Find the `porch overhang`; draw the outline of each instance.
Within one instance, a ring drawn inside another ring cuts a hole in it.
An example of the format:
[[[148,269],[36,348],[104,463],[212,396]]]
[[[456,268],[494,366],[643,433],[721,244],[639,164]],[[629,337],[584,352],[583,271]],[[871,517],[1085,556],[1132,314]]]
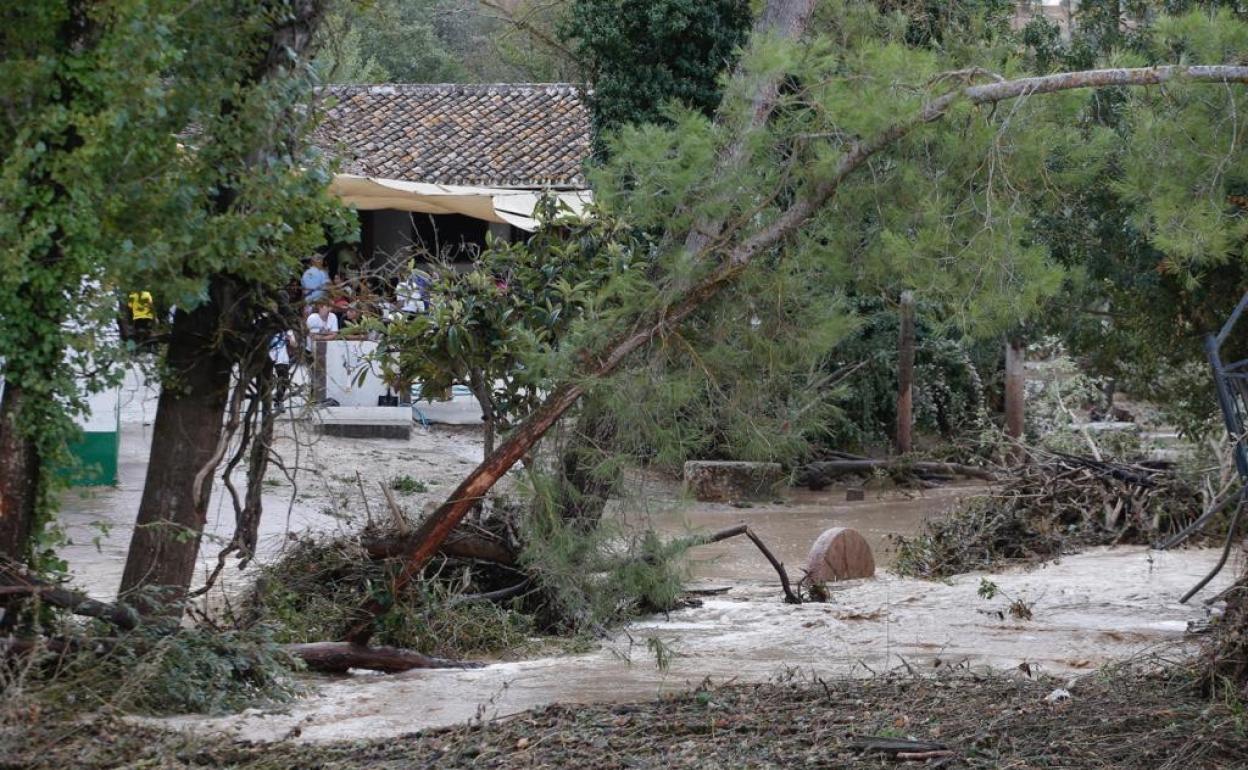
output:
[[[593,197],[589,190],[552,190],[548,191],[432,184],[345,174],[336,174],[328,189],[347,205],[358,210],[390,209],[429,214],[459,214],[490,222],[505,223],[532,233],[538,226],[534,211],[543,195],[553,196],[577,216],[582,216]]]

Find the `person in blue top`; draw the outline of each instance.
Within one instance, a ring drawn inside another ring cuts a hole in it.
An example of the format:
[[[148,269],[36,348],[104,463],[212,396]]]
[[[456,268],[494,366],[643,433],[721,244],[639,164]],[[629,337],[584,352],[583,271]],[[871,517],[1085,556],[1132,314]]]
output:
[[[326,288],[330,281],[329,276],[323,266],[323,257],[318,254],[311,257],[311,265],[304,272],[301,279],[305,303],[310,305],[324,298],[326,294]]]

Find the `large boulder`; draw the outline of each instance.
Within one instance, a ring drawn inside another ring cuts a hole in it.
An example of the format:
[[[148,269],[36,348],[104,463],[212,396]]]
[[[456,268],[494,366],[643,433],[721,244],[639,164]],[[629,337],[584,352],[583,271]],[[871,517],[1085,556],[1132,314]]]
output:
[[[806,567],[807,575],[806,582],[813,585],[819,585],[829,582],[874,577],[875,565],[872,549],[863,536],[853,529],[841,527],[835,527],[824,531],[815,541],[810,551]]]
[[[727,461],[687,461],[684,466],[684,482],[686,491],[699,501],[710,502],[726,502],[742,500],[756,500],[763,501],[773,499],[784,478],[783,469],[778,463]]]

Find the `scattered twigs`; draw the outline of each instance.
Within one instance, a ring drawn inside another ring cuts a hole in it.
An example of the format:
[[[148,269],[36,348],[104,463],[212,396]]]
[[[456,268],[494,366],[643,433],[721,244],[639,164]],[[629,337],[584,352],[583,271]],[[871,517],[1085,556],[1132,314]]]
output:
[[[386,501],[388,510],[395,528],[398,534],[398,539],[402,540],[407,537],[411,529],[401,508],[396,501],[390,488],[383,482],[378,482]]]
[[[1237,501],[1242,505],[1246,497],[1241,492],[1248,493],[1248,486],[1241,490],[1224,496],[1216,501],[1195,520],[1183,529],[1166,540],[1154,546],[1155,550],[1166,550],[1181,543],[1202,529],[1211,518],[1225,510],[1230,504]]]
[[[736,536],[743,534],[749,538],[768,560],[779,576],[784,594],[786,603],[795,604],[801,604],[802,600],[792,589],[787,573],[783,565],[755,533],[746,524],[741,524],[711,534],[699,539],[696,544],[703,545],[721,541]]]
[[[342,642],[318,642],[314,643],[284,645],[284,650],[300,659],[312,670],[328,673],[344,673],[352,668],[372,670],[388,673],[396,673],[417,669],[452,668],[477,668],[486,665],[478,662],[451,660],[431,657],[409,650],[384,646],[365,646]]]
[[[1196,489],[1163,464],[1125,463],[1030,449],[1027,462],[1001,471],[999,482],[987,495],[969,500],[959,510],[928,522],[919,536],[899,539],[896,568],[906,574],[924,577],[941,577],[977,569],[992,569],[1010,562],[1033,562],[1058,556],[1072,547],[1124,543],[1152,543],[1165,538],[1166,548],[1186,538],[1196,530],[1190,524],[1202,513]],[[1206,522],[1221,511],[1215,507],[1206,514]]]
[[[360,472],[357,470],[355,474],[357,485],[359,489],[362,502],[365,510],[366,518],[369,525],[373,524],[373,519],[366,492]]]

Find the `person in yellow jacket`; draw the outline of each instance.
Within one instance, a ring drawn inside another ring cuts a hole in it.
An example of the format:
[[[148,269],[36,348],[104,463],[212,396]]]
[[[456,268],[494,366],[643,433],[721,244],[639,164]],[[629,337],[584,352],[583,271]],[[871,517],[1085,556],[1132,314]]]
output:
[[[129,293],[127,300],[127,304],[130,311],[133,337],[137,344],[143,344],[151,338],[155,321],[155,314],[153,298],[149,291],[137,291]]]

